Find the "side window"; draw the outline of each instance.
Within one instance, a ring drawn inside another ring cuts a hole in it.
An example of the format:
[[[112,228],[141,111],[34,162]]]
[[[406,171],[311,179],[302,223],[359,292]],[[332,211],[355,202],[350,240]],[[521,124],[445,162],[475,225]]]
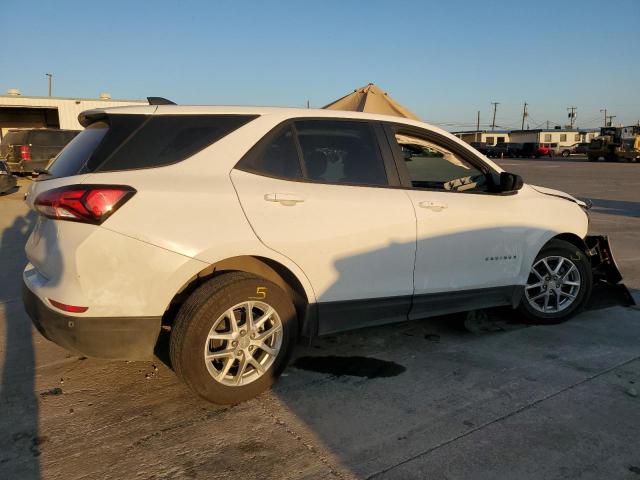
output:
[[[272,176],[294,179],[301,179],[302,176],[298,154],[292,127],[288,127],[281,132],[268,144],[263,148],[244,157],[238,164],[238,168]]]
[[[388,183],[383,161],[376,137],[369,123],[354,121],[322,120],[302,120],[295,122],[299,142],[308,179],[319,182],[386,186]]]
[[[413,187],[419,188],[438,189],[450,191],[486,191],[487,187],[485,174],[460,156],[448,149],[431,141],[412,134],[396,133],[395,138],[398,145],[403,154],[409,177]]]

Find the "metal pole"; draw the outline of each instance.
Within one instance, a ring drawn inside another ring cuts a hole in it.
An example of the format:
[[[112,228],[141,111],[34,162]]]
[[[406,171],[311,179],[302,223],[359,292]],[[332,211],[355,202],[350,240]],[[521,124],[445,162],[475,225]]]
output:
[[[480,130],[480,111],[477,111],[477,126],[475,136],[475,140],[477,143],[478,139],[478,135]]]
[[[492,126],[492,131],[495,130],[495,121],[496,117],[497,105],[499,105],[499,102],[491,102],[491,103],[494,107],[493,117]]]
[[[48,78],[48,96],[51,97],[52,95],[52,78],[53,74],[49,73],[45,73]]]
[[[527,102],[524,102],[523,113],[522,119],[522,123],[521,130],[524,130],[524,127],[525,119],[527,115]]]
[[[573,129],[575,120],[575,112],[577,109],[577,107],[569,107],[568,106],[567,111],[570,111],[569,117],[570,119],[570,123],[571,129]]]
[[[607,125],[607,109],[605,108],[600,110],[601,113],[604,112],[604,125],[602,126],[606,127]]]

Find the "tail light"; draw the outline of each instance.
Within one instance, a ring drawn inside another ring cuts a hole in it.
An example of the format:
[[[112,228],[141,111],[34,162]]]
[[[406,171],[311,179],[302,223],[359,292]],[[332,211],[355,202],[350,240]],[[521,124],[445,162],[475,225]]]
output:
[[[49,218],[95,224],[98,225],[102,223],[135,194],[136,190],[128,186],[108,185],[73,185],[54,189],[44,192],[35,199],[34,206],[39,213]]]
[[[26,161],[31,160],[31,158],[30,147],[26,145],[22,145],[21,147],[20,145],[20,157],[22,161]]]
[[[83,313],[87,311],[88,307],[70,305],[59,302],[52,299],[48,299],[51,304],[55,307],[61,310],[72,313]]]

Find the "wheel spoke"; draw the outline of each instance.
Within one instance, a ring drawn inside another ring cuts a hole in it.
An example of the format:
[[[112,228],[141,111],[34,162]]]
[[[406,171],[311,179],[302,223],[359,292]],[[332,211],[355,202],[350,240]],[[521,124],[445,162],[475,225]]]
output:
[[[233,333],[227,332],[219,332],[213,331],[208,335],[208,339],[219,340],[225,340],[229,341],[233,339],[234,336]]]
[[[538,272],[534,266],[531,270],[532,273],[535,274],[538,279],[538,280],[542,281],[544,280],[544,276],[539,273]]]
[[[222,369],[217,376],[217,381],[221,381],[225,378],[234,362],[235,362],[235,358],[229,358],[225,363],[225,364]]]
[[[249,356],[248,360],[249,364],[253,366],[256,370],[257,372],[262,374],[265,370],[262,364],[258,361],[252,356]]]
[[[256,318],[254,325],[254,329],[259,329],[271,316],[274,312],[273,308],[269,306],[267,310],[263,313],[264,314],[257,319]]]
[[[249,331],[253,329],[254,320],[253,316],[253,312],[254,302],[247,302],[246,305],[246,327]]]
[[[574,299],[578,296],[566,292],[560,291],[560,294],[567,297],[571,299]]]
[[[236,376],[236,385],[240,384],[242,377],[245,372],[248,363],[247,360],[246,355],[243,355],[240,359],[239,361],[239,365],[238,370]]]
[[[542,281],[534,284],[528,285],[524,288],[527,290],[534,288],[539,288],[543,286],[544,284],[544,282]]]
[[[547,291],[544,291],[535,296],[530,298],[530,301],[534,301],[546,295],[547,295]]]
[[[550,292],[548,291],[547,291],[545,296],[543,310],[545,311],[547,310],[550,296]]]
[[[562,275],[561,280],[563,280],[568,277],[569,274],[573,272],[576,268],[574,265],[570,265],[572,266]]]
[[[580,282],[572,281],[565,281],[564,280],[563,285],[574,286],[580,286]]]
[[[205,355],[205,360],[207,361],[211,361],[216,359],[220,359],[233,356],[234,352],[234,349],[229,348],[231,349],[226,349],[214,352],[211,352]]]
[[[238,328],[237,321],[235,315],[234,308],[230,308],[226,313],[227,318],[229,319],[231,331],[235,333],[238,332]]]
[[[264,341],[282,330],[282,325],[278,324],[256,336],[255,340],[259,342]]]
[[[553,272],[553,271],[548,264],[546,258],[545,258],[541,260],[546,269],[548,274],[554,273]]]
[[[564,263],[565,259],[561,257],[560,258],[556,267],[553,271],[554,274],[558,274],[561,268]]]
[[[270,355],[274,355],[276,354],[276,350],[271,347],[264,342],[257,347],[264,351],[268,354]]]

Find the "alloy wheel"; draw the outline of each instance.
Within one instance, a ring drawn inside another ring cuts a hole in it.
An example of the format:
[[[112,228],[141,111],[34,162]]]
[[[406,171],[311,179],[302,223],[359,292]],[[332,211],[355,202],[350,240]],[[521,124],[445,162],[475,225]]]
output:
[[[275,309],[265,302],[257,301],[245,301],[230,308],[217,319],[210,330],[204,346],[204,362],[209,372],[215,381],[228,386],[240,386],[248,384],[263,376],[276,359],[282,345],[283,329],[281,320]]]
[[[549,256],[538,260],[532,267],[525,289],[525,297],[531,307],[540,312],[548,314],[554,314],[564,311],[574,303],[580,291],[581,285],[580,271],[570,259],[560,256]]]

